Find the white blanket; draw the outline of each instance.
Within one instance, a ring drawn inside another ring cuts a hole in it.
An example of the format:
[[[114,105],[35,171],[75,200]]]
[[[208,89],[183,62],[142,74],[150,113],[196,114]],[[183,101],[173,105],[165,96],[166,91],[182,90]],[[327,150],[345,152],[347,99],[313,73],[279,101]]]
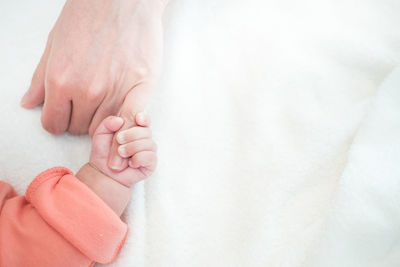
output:
[[[165,48],[164,73],[147,112],[152,116],[154,136],[159,145],[159,164],[157,172],[149,179],[136,185],[131,202],[123,218],[130,224],[130,233],[120,256],[113,266],[218,266],[393,267],[400,266],[400,69],[388,76],[400,61],[400,2],[396,0],[262,0],[240,1],[236,0],[202,1],[172,0],[165,15]],[[21,194],[36,174],[49,167],[60,165],[76,170],[87,161],[90,145],[89,137],[74,137],[67,134],[56,137],[45,132],[40,125],[40,109],[28,111],[19,108],[19,100],[29,85],[31,76],[45,45],[47,34],[58,15],[63,1],[48,0],[24,1],[2,0],[0,4],[0,177],[14,185]]]

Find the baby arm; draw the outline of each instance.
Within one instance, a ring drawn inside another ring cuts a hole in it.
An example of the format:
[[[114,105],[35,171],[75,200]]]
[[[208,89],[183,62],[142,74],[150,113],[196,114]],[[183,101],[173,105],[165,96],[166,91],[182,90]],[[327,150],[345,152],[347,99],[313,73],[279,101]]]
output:
[[[128,227],[119,218],[129,199],[130,191],[128,186],[147,177],[155,168],[155,152],[151,148],[141,147],[124,155],[131,162],[130,167],[118,173],[114,173],[105,168],[107,160],[106,156],[103,164],[103,157],[109,150],[108,141],[124,122],[115,117],[107,118],[99,127],[98,134],[93,140],[90,162],[81,168],[76,177],[67,169],[60,167],[53,168],[38,175],[28,188],[25,196],[18,196],[9,184],[0,182],[0,266],[92,266],[94,262],[109,263],[116,258],[125,239]],[[134,135],[127,138],[126,144],[131,144],[137,141]],[[148,121],[147,116],[141,117]],[[148,127],[137,126],[144,129]]]

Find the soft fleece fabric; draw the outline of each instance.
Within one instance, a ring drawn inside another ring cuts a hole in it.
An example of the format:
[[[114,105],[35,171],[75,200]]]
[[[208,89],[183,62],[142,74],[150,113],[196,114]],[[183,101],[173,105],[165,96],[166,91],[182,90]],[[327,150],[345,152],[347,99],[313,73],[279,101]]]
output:
[[[88,187],[82,183],[66,168],[58,167],[48,170],[38,175],[28,188],[25,196],[18,196],[12,187],[8,184],[0,181],[0,267],[29,267],[33,266],[50,267],[92,266],[94,262],[109,263],[115,259],[121,249],[127,233],[127,225],[98,197]]]
[[[398,267],[400,251],[398,219],[400,215],[399,154],[398,94],[400,86],[393,83],[393,90],[388,94],[382,84],[400,62],[400,0],[171,0],[165,18],[165,44],[163,76],[148,109],[152,118],[153,136],[158,145],[159,164],[155,175],[136,185],[124,219],[131,227],[125,244],[113,266],[124,267],[219,267],[223,266],[238,267]],[[64,165],[76,170],[87,161],[90,148],[90,137],[53,136],[45,132],[40,125],[40,108],[28,112],[19,107],[19,100],[27,88],[45,46],[47,36],[65,0],[0,1],[0,137],[0,174],[21,194],[30,181],[29,174],[53,166]]]

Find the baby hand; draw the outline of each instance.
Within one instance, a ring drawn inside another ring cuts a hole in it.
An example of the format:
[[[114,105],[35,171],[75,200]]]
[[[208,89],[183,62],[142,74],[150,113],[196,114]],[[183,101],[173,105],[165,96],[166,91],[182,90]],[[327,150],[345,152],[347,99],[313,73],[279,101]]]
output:
[[[137,126],[127,129],[118,133],[117,140],[120,145],[118,151],[121,157],[128,161],[128,167],[121,171],[117,172],[109,168],[107,163],[111,145],[113,140],[114,134],[123,126],[124,122],[122,118],[113,116],[108,117],[102,121],[96,130],[92,138],[92,148],[90,158],[90,163],[92,166],[111,178],[128,187],[148,177],[155,169],[157,161],[156,152],[156,143],[151,139],[150,120],[147,114],[141,113],[137,113],[135,119]]]

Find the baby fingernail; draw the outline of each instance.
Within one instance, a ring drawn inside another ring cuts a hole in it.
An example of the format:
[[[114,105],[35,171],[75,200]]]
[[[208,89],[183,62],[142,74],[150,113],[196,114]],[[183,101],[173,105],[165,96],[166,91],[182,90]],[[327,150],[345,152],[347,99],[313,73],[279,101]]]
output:
[[[115,157],[111,160],[111,164],[109,166],[111,169],[116,170],[120,170],[122,167],[123,159],[118,156]]]
[[[138,116],[137,120],[138,118],[139,123],[145,123],[145,114],[142,112],[140,112],[140,114],[139,112],[137,116]]]
[[[124,122],[123,118],[119,117],[115,117],[115,121],[119,121],[119,123],[123,123]]]
[[[126,150],[125,146],[119,146],[118,149],[119,154],[123,157],[127,156],[126,155]]]
[[[123,135],[124,134],[120,133],[117,135],[117,140],[120,144],[124,143],[125,140]]]

